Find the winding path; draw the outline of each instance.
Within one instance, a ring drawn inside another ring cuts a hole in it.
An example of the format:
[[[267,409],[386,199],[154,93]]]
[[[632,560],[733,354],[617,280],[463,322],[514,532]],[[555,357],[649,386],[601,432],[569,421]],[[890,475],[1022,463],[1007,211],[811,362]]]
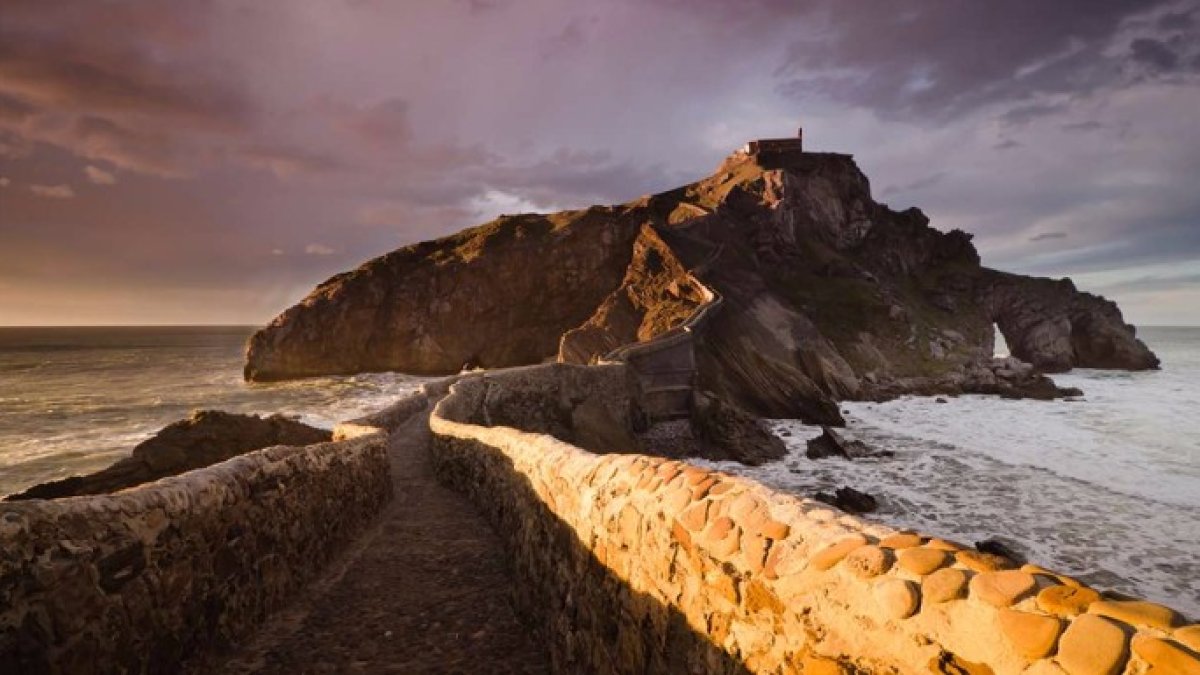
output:
[[[516,620],[508,592],[514,581],[499,540],[470,501],[436,482],[429,452],[428,411],[414,416],[392,434],[389,447],[395,496],[376,522],[290,606],[272,615],[251,641],[221,663],[195,664],[194,672],[251,673],[549,673],[547,655],[528,628]]]

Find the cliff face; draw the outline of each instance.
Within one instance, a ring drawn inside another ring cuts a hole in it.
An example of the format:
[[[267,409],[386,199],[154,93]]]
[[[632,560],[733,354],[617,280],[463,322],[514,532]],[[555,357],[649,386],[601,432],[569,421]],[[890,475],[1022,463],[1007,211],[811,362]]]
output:
[[[406,247],[331,279],[252,338],[248,351],[246,378],[260,380],[377,370],[433,374],[456,372],[465,364],[492,368],[553,360],[586,363],[627,342],[649,340],[679,325],[705,300],[701,283],[723,297],[722,309],[695,339],[700,386],[734,400],[756,414],[837,423],[836,399],[882,397],[904,392],[1010,391],[990,365],[996,324],[1016,356],[1049,373],[1077,367],[1144,369],[1159,363],[1110,301],[1077,291],[1069,281],[1030,278],[984,269],[967,233],[935,231],[918,209],[896,212],[872,200],[868,181],[848,155],[793,152],[764,157],[735,153],[709,179],[619,206],[553,214],[506,217],[447,238]]]

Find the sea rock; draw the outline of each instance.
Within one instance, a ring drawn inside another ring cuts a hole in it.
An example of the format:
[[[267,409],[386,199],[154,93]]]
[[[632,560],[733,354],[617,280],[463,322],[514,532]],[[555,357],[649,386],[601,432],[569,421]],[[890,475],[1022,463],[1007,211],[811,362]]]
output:
[[[983,268],[968,233],[937,231],[917,208],[896,212],[872,199],[869,182],[848,154],[795,152],[768,157],[738,153],[727,159],[715,175],[680,188],[615,206],[556,213],[507,216],[445,238],[407,246],[331,278],[256,334],[248,344],[245,377],[257,381],[329,374],[395,370],[419,374],[454,374],[465,364],[491,368],[539,363],[551,359],[584,364],[601,358],[615,345],[653,340],[676,331],[706,303],[719,301],[721,309],[693,330],[697,385],[755,415],[837,426],[844,423],[835,401],[843,399],[880,399],[905,394],[992,393],[1013,396],[1063,395],[1039,375],[1078,366],[1135,369],[1155,368],[1158,362],[1110,301],[1076,290],[1072,282],[1024,277]],[[1038,372],[999,377],[990,368],[995,324],[1003,331],[1015,357]]]
[[[301,446],[330,441],[331,432],[309,426],[280,415],[265,417],[236,414],[212,410],[195,411],[189,418],[168,425],[151,438],[135,446],[130,456],[98,472],[40,484],[21,493],[8,496],[8,500],[45,499],[108,493],[211,465],[254,450],[278,445]]]
[[[821,435],[808,441],[806,455],[810,459],[822,459],[832,457],[838,457],[849,459],[880,456],[885,457],[894,455],[889,451],[875,451],[861,441],[845,439],[841,434],[829,427],[823,426]]]
[[[847,512],[857,514],[873,512],[877,507],[877,501],[875,497],[867,493],[856,490],[847,486],[837,488],[834,495],[821,492],[815,493],[814,498]]]
[[[732,459],[751,466],[759,465],[768,461],[782,458],[786,453],[786,447],[781,439],[775,436],[762,421],[731,403],[722,401],[714,396],[698,393],[694,398],[692,418],[693,426],[703,445],[700,455],[715,460]]]
[[[1000,537],[992,537],[975,543],[975,548],[980,552],[1004,557],[1019,564],[1023,564],[1028,561],[1025,556],[1018,550],[1018,545],[1013,541]]]

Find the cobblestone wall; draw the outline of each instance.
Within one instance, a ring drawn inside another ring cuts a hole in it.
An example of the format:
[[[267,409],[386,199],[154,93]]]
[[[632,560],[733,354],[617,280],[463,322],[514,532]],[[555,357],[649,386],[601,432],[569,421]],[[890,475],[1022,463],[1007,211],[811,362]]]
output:
[[[286,600],[379,511],[391,494],[385,433],[359,428],[349,440],[302,447],[273,447],[249,453],[215,465],[111,495],[0,503],[0,673],[177,672],[180,660],[196,652],[237,641]]]
[[[481,394],[477,380],[463,380],[431,418],[439,476],[471,496],[507,540],[523,583],[516,590],[520,606],[543,625],[557,671],[611,673],[1009,673],[1089,675],[1200,674],[1200,628],[1169,608],[1142,601],[1110,597],[1050,571],[977,552],[948,541],[867,523],[816,502],[776,493],[753,481],[671,461],[641,455],[595,455],[547,435],[472,423]]]

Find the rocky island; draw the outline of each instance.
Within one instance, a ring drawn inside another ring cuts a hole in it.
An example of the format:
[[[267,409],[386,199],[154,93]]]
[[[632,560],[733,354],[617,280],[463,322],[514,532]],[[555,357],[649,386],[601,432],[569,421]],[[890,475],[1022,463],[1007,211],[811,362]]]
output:
[[[686,186],[619,205],[556,213],[509,215],[445,238],[404,247],[329,279],[251,338],[245,378],[260,381],[329,374],[390,370],[429,375],[455,373],[465,366],[491,369],[547,362],[594,363],[622,345],[650,342],[679,329],[700,307],[720,302],[720,310],[693,327],[695,387],[757,415],[836,425],[842,423],[836,400],[882,399],[904,394],[990,393],[1011,396],[1053,397],[1064,393],[1042,375],[1078,367],[1150,369],[1159,363],[1111,301],[1076,289],[1071,281],[1027,277],[984,268],[967,232],[936,230],[918,208],[897,212],[873,199],[869,181],[848,154],[804,152],[798,139],[754,142],[726,159],[711,176]],[[1017,361],[992,363],[996,325]]]

